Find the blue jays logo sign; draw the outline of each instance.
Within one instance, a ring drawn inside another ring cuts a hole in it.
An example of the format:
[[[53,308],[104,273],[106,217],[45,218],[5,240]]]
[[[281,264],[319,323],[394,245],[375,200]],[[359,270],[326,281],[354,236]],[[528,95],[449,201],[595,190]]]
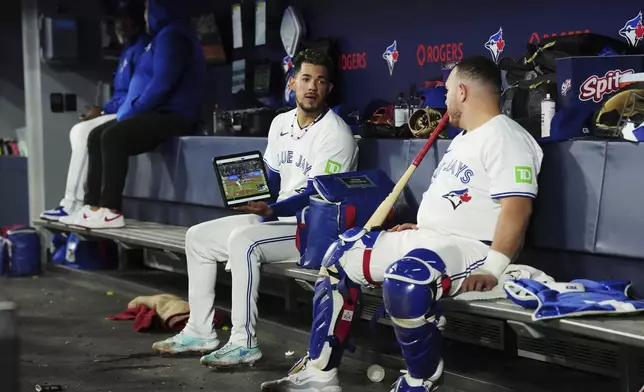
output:
[[[386,61],[388,65],[390,76],[392,75],[394,67],[398,60],[399,54],[398,50],[397,49],[397,42],[398,41],[394,40],[393,44],[387,47],[385,51],[382,56]]]
[[[490,52],[494,61],[498,62],[500,56],[503,52],[506,44],[503,38],[503,31],[502,26],[496,33],[490,36],[488,40],[485,44],[485,48]]]
[[[626,22],[623,28],[619,30],[619,35],[626,39],[631,46],[636,47],[644,37],[644,29],[642,17],[642,12],[640,11],[638,15],[634,18]]]

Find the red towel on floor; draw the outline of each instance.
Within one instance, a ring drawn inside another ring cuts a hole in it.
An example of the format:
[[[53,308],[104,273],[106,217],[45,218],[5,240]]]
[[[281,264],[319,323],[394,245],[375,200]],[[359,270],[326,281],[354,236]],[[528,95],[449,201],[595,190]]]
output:
[[[120,314],[108,317],[109,320],[134,320],[133,329],[138,332],[148,332],[153,331],[166,332],[168,331],[177,333],[183,330],[187,322],[187,318],[170,325],[166,324],[157,313],[156,310],[148,308],[144,305],[140,305],[136,308],[129,308]]]
[[[141,296],[136,298],[129,302],[125,311],[117,315],[107,317],[110,320],[134,320],[134,330],[138,332],[148,332],[152,331],[165,332],[179,332],[183,330],[188,321],[190,311],[188,302],[176,296],[168,294],[159,294],[151,296]],[[214,328],[218,329],[228,324],[228,317],[217,312],[214,317],[213,322]]]

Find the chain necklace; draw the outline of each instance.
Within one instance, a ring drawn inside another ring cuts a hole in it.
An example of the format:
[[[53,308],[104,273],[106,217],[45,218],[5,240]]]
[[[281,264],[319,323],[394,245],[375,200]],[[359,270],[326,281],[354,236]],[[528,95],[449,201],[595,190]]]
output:
[[[301,132],[299,136],[295,136],[294,133],[294,125],[297,119],[297,111],[295,111],[295,113],[291,126],[291,138],[294,140],[299,140],[304,137],[307,131],[316,123],[324,117],[328,110],[328,108],[325,108],[311,123],[303,128],[300,128]]]

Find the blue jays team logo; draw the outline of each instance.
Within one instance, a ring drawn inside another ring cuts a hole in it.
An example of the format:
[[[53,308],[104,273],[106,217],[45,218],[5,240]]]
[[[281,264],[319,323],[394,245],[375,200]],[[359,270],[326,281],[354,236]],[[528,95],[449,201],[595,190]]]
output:
[[[501,26],[500,29],[496,33],[489,37],[489,40],[485,44],[485,48],[489,50],[495,62],[498,62],[500,56],[503,52],[506,44],[503,38],[503,31]]]
[[[464,189],[451,191],[441,196],[448,200],[452,204],[454,211],[458,207],[463,203],[469,202],[472,198],[468,193],[468,189],[466,188]]]
[[[638,15],[634,18],[626,22],[623,28],[619,30],[619,35],[625,38],[631,46],[636,47],[639,43],[644,37],[644,29],[642,17],[642,12],[640,11]]]
[[[382,56],[386,61],[388,65],[390,76],[392,75],[395,64],[398,61],[399,53],[397,49],[397,42],[398,41],[394,40],[393,44],[387,47],[385,51]]]

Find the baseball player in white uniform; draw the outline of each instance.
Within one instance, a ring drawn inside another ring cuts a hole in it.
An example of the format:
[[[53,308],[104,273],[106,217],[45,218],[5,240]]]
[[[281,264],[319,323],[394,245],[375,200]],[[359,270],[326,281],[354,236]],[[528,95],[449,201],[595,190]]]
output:
[[[308,391],[341,392],[337,371],[343,350],[346,346],[352,321],[360,317],[353,314],[361,285],[382,286],[385,307],[391,318],[409,373],[400,377],[391,389],[396,392],[424,392],[437,390],[443,370],[441,354],[441,330],[445,320],[434,305],[441,296],[459,292],[491,290],[497,283],[498,278],[519,252],[532,209],[532,201],[537,195],[537,176],[541,168],[542,151],[530,134],[512,119],[500,113],[500,72],[495,63],[485,57],[472,57],[461,62],[450,75],[447,82],[447,108],[451,123],[464,131],[453,140],[434,173],[429,187],[423,196],[417,216],[417,224],[405,224],[397,226],[387,232],[366,232],[359,228],[349,230],[326,254],[315,289],[314,315],[308,354],[292,368],[287,377],[262,384],[262,390],[283,392]]]
[[[300,256],[295,243],[297,222],[294,215],[308,204],[309,194],[302,191],[315,176],[357,170],[358,147],[348,125],[325,105],[325,100],[332,87],[329,73],[331,69],[330,60],[324,55],[308,50],[296,56],[294,64],[296,71],[290,82],[297,96],[297,108],[277,116],[271,124],[264,159],[268,170],[271,187],[279,186],[277,202],[271,205],[264,202],[253,202],[238,209],[248,214],[230,216],[190,227],[186,236],[186,250],[189,280],[189,300],[191,313],[188,324],[180,334],[154,344],[153,348],[158,351],[176,353],[189,351],[208,352],[217,349],[220,343],[213,325],[217,262],[228,262],[227,267],[232,273],[232,328],[230,341],[218,350],[201,358],[201,364],[221,367],[254,362],[262,357],[255,332],[260,263],[296,259]],[[277,220],[264,222],[263,218],[277,218]]]

